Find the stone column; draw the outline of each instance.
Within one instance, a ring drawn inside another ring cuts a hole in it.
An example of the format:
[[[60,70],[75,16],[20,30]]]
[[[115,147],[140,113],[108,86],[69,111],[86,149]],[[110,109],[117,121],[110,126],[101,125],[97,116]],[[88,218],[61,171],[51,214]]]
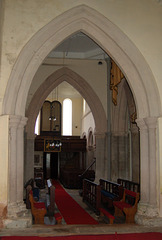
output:
[[[25,155],[24,173],[24,183],[26,183],[29,179],[34,178],[34,143],[36,135],[34,133],[29,136],[27,132],[25,142],[26,142]]]
[[[156,165],[157,158],[156,151],[156,140],[157,142],[156,136],[157,118],[153,118],[137,119],[137,123],[140,129],[140,141],[141,157],[140,161],[141,163],[141,172],[140,176],[141,176],[140,182],[141,186],[141,197],[140,202],[138,207],[138,211],[136,215],[136,222],[139,224],[150,225],[154,225],[158,224],[157,221],[159,221],[157,217],[158,216],[157,195],[157,177],[156,170],[157,172]]]
[[[25,126],[27,122],[27,118],[23,117],[22,117],[18,126],[17,131],[17,203],[20,208],[24,207],[25,206],[23,200],[24,181],[24,126]]]
[[[28,211],[23,201],[23,190],[24,186],[23,177],[24,170],[23,172],[24,156],[24,127],[26,123],[27,119],[27,118],[21,116],[11,115],[9,117],[9,163],[8,180],[9,184],[8,191],[7,217],[3,221],[3,226],[6,228],[23,228],[30,227],[32,224],[32,218],[31,211]]]
[[[148,132],[147,127],[144,120],[142,119],[137,119],[136,121],[138,126],[140,130],[140,174],[141,172],[140,177],[140,203],[143,204],[147,204],[149,201],[149,195],[150,197],[149,188],[150,181],[149,178],[149,158],[148,141]]]
[[[159,117],[158,120],[158,142],[159,154],[158,158],[159,156],[159,163],[157,167],[159,170],[159,180],[160,178],[159,185],[159,214],[162,219],[162,117]]]
[[[24,210],[23,195],[23,189],[24,185],[23,178],[24,171],[23,167],[24,161],[24,127],[26,123],[27,119],[23,117],[14,115],[9,117],[9,132],[10,136],[9,145],[9,188],[8,209],[8,217],[15,217],[18,212],[22,210],[22,207]]]
[[[116,151],[118,151],[118,171],[119,171],[118,173],[121,178],[124,178],[124,175],[126,179],[129,179],[130,177],[130,158],[128,156],[129,145],[128,138],[128,133],[126,132],[121,132],[123,131],[119,132],[118,133],[118,146],[116,146]]]
[[[20,117],[18,116],[10,116],[9,119],[9,136],[10,134],[9,143],[9,189],[8,208],[8,215],[15,215],[18,209],[17,208],[17,128],[20,122]]]
[[[131,149],[132,165],[132,179],[134,182],[138,182],[139,184],[140,180],[140,142],[139,137],[140,137],[139,133],[139,129],[136,124],[132,124],[131,127]]]
[[[106,159],[105,154],[106,140],[105,142],[106,138],[106,134],[104,133],[95,133],[96,137],[96,171],[95,182],[98,183],[100,178],[105,178],[105,165]]]
[[[157,118],[146,118],[145,121],[147,125],[148,129],[148,133],[149,139],[148,137],[149,149],[149,180],[150,178],[149,185],[149,205],[156,209],[157,205],[157,185],[156,162],[156,136]],[[153,213],[151,210],[151,217]],[[155,214],[157,215],[158,214],[154,212],[154,214]]]
[[[119,140],[118,134],[117,134],[114,132],[112,132],[111,137],[111,180],[115,182],[117,179],[118,177],[119,179],[119,150],[117,149],[119,149],[118,145],[119,147],[118,138]]]

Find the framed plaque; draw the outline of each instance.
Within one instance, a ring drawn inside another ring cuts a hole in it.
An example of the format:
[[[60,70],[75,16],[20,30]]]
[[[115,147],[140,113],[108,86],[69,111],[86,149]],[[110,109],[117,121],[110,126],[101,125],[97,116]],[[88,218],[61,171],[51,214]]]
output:
[[[61,148],[62,144],[60,139],[45,139],[44,142],[44,151],[47,152],[60,152],[61,150]]]

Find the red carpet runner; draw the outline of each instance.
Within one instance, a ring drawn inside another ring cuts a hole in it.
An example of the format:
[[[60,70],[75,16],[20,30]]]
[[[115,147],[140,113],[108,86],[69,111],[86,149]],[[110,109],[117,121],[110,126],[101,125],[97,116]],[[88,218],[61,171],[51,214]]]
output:
[[[0,240],[161,240],[162,238],[162,233],[133,233],[129,234],[117,234],[99,235],[83,235],[75,236],[77,235],[69,236],[65,236],[47,237],[27,236],[8,236],[0,237]]]
[[[76,224],[74,225],[81,224],[98,224],[98,222],[94,219],[70,196],[59,183],[58,181],[54,180],[53,179],[53,184],[55,187],[55,200],[56,204],[66,223],[67,224]]]

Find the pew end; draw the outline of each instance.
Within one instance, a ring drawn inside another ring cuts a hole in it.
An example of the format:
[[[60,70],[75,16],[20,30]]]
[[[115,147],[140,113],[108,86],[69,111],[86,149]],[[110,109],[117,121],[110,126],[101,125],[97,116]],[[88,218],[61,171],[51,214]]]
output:
[[[137,211],[137,207],[139,199],[139,193],[134,192],[127,189],[124,189],[124,192],[122,200],[118,201],[114,201],[113,204],[115,208],[115,216],[121,216],[125,215],[126,217],[126,223],[133,223],[135,222],[134,218]]]

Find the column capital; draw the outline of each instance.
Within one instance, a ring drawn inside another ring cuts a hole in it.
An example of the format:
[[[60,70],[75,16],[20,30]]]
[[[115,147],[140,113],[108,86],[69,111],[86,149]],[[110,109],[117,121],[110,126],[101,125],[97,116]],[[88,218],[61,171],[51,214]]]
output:
[[[139,127],[140,131],[142,130],[146,130],[147,128],[147,126],[144,119],[143,118],[139,118],[137,119],[136,120],[137,126]]]
[[[9,127],[13,127],[17,128],[15,127],[21,128],[22,126],[22,128],[26,125],[28,118],[22,116],[14,115],[9,115]]]
[[[18,126],[20,122],[21,118],[20,116],[13,115],[9,115],[9,127],[18,127]]]
[[[128,131],[112,131],[111,135],[119,137],[117,136],[121,137],[124,136],[128,136]]]
[[[157,117],[149,117],[144,119],[146,123],[148,128],[152,128],[153,129],[157,127]]]
[[[21,119],[18,127],[20,128],[24,128],[27,123],[28,118],[24,117],[21,117]]]
[[[136,122],[138,126],[140,129],[141,130],[145,130],[149,128],[156,128],[157,124],[157,122],[158,118],[156,117],[148,117],[146,118],[136,119]]]

